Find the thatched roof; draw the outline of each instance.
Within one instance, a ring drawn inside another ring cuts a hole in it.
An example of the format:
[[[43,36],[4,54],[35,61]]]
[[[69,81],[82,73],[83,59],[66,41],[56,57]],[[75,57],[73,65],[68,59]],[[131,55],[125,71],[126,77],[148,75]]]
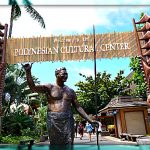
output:
[[[99,110],[99,113],[103,113],[109,111],[109,110],[118,109],[126,108],[137,107],[141,106],[146,107],[147,107],[146,101],[142,101],[144,100],[140,98],[137,98],[129,96],[120,96],[122,97],[117,97],[112,99],[103,109]]]

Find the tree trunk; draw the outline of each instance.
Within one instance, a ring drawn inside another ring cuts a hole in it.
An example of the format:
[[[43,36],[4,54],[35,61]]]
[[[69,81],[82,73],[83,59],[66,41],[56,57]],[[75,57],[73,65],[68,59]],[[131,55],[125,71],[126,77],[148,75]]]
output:
[[[11,13],[10,22],[9,33],[8,38],[11,38],[13,25],[13,19],[14,7],[16,6],[12,5],[11,9]]]

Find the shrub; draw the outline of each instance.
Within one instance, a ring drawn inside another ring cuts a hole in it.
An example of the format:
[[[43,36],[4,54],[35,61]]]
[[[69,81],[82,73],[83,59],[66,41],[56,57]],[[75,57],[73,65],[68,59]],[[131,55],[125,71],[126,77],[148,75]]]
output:
[[[32,129],[34,129],[34,123],[32,117],[31,117],[28,115],[22,112],[17,112],[19,111],[11,113],[10,113],[7,115],[3,117],[2,124],[2,133],[6,135],[21,135],[21,130],[29,128]]]

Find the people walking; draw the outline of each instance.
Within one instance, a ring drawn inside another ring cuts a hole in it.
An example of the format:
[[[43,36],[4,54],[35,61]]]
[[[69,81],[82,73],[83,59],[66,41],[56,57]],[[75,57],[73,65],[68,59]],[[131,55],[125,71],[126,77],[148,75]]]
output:
[[[88,134],[89,138],[90,142],[91,140],[91,135],[93,131],[93,128],[91,124],[87,121],[86,126],[86,130]]]
[[[80,122],[78,126],[78,132],[80,135],[80,140],[82,140],[83,136],[84,128],[83,124]]]
[[[102,124],[99,120],[98,122],[99,126],[98,127],[98,135],[101,134],[102,130]]]
[[[74,137],[78,138],[77,137],[78,129],[78,122],[76,120],[74,127],[75,131],[74,135],[75,133]]]

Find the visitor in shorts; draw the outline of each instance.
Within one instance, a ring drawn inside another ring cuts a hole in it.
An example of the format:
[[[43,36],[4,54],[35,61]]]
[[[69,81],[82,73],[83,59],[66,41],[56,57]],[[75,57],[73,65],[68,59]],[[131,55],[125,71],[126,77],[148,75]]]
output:
[[[87,121],[86,126],[86,130],[89,136],[89,140],[91,141],[91,135],[93,131],[93,128],[91,124]]]

